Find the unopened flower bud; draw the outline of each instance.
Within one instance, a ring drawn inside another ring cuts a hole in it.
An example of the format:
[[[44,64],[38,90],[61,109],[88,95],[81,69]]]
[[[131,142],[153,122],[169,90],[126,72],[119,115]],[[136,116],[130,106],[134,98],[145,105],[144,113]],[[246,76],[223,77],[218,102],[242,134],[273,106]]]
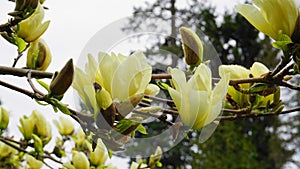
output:
[[[34,148],[37,153],[39,153],[43,152],[43,143],[41,139],[41,137],[40,139],[37,135],[33,134],[32,137],[34,141]]]
[[[38,135],[39,136],[47,136],[47,122],[44,116],[39,112],[35,110],[34,110],[31,115],[30,118],[34,119],[35,122],[34,133]]]
[[[38,39],[30,44],[30,47],[27,54],[27,62],[26,64],[27,68],[37,70],[42,70],[42,71],[46,70],[50,63],[52,59],[52,57],[49,48],[43,39]]]
[[[35,120],[33,118],[29,118],[25,116],[21,118],[20,119],[21,126],[19,126],[19,130],[20,130],[25,139],[26,140],[30,140],[32,137],[33,132],[35,124]]]
[[[72,122],[69,118],[60,117],[59,120],[60,121],[54,120],[54,123],[58,129],[59,133],[62,135],[71,135],[74,131],[74,126]]]
[[[72,158],[73,166],[77,169],[88,169],[91,167],[89,167],[90,165],[88,160],[86,156],[83,152],[73,151],[72,154]]]
[[[6,109],[2,108],[0,110],[0,130],[5,130],[7,127],[9,123],[9,114]]]
[[[192,30],[185,27],[181,27],[179,30],[181,34],[182,38],[183,48],[185,60],[187,64],[193,66],[197,66],[202,62],[203,56],[203,47],[202,43],[200,39],[195,32],[192,31]]]
[[[72,59],[70,59],[62,69],[57,75],[58,76],[55,76],[51,82],[50,87],[50,94],[54,96],[62,96],[67,90],[71,85],[73,80],[74,68]]]
[[[145,95],[156,96],[160,91],[160,89],[157,85],[153,84],[148,84],[144,92]]]
[[[98,83],[94,83],[95,92],[97,104],[100,110],[101,109],[105,110],[112,104],[112,100],[111,96],[108,91],[107,91],[103,88]]]
[[[94,151],[92,152],[90,152],[90,160],[91,164],[96,165],[94,166],[99,166],[104,164],[108,157],[106,153],[106,148],[104,144],[101,139],[98,139],[97,141],[97,145]]]

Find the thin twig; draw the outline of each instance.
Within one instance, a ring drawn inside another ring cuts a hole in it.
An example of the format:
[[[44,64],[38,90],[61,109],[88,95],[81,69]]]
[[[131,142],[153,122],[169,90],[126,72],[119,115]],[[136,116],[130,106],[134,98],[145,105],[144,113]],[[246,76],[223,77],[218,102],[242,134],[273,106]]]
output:
[[[7,145],[21,152],[27,153],[28,152],[24,149],[15,145],[12,143],[6,140],[5,138],[1,137],[0,136],[0,141],[1,141]]]
[[[156,118],[165,123],[171,126],[175,125],[174,124],[173,122],[167,121],[167,119],[166,115],[161,115],[155,114],[148,112],[143,112],[134,110],[133,113],[140,114],[140,115],[144,115]]]
[[[293,112],[300,111],[300,106],[298,107],[293,108],[286,110],[285,110],[279,113],[275,112],[261,113],[257,113],[253,112],[253,113],[237,115],[229,116],[222,116],[217,119],[221,120],[225,120],[223,121],[227,120],[231,121],[233,120],[245,118],[256,117],[270,116],[286,114]]]

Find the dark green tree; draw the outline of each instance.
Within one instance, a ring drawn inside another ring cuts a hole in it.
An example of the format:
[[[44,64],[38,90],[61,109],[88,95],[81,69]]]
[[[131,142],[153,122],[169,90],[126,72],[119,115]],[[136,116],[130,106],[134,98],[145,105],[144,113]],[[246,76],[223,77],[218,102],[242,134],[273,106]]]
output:
[[[220,16],[216,15],[216,8],[207,1],[188,0],[183,8],[178,7],[176,0],[170,0],[166,1],[157,1],[152,4],[147,2],[144,7],[134,7],[135,15],[126,27],[124,27],[124,31],[136,31],[147,18],[158,18],[169,22],[171,31],[170,36],[162,41],[158,39],[156,43],[145,51],[149,59],[161,49],[169,51],[176,54],[172,59],[172,67],[177,66],[179,58],[183,58],[181,48],[180,41],[177,35],[178,28],[182,25],[197,28],[206,34],[210,41],[216,49],[223,64],[236,64],[243,65],[248,68],[256,61],[261,61],[270,68],[274,67],[279,60],[279,52],[272,47],[270,38],[260,33],[241,16],[234,12],[226,12]],[[253,168],[261,168],[265,169],[282,168],[287,162],[293,162],[292,157],[295,153],[295,149],[290,149],[285,145],[294,144],[297,137],[293,135],[293,139],[286,139],[283,134],[291,135],[291,132],[282,132],[281,127],[291,127],[291,123],[283,123],[279,117],[275,116],[273,117],[266,117],[242,119],[231,121],[221,122],[217,129],[210,139],[204,143],[199,144],[199,136],[201,131],[192,132],[188,134],[189,139],[185,139],[170,151],[164,153],[162,162],[165,168],[222,168],[226,169]],[[148,25],[158,29],[157,31],[162,31],[160,27],[149,21]],[[152,123],[150,128],[164,128],[157,123]],[[160,72],[162,69],[153,71]]]

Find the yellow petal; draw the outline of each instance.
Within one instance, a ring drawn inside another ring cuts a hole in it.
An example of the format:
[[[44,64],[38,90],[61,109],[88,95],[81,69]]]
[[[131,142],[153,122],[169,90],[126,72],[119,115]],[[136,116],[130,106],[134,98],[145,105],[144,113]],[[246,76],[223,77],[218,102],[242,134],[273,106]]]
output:
[[[253,63],[253,64],[250,69],[251,72],[254,77],[260,77],[261,75],[269,72],[269,70],[264,64],[257,62]]]
[[[117,98],[121,101],[125,101],[126,100],[131,96],[136,95],[134,94],[144,93],[146,87],[150,81],[151,79],[152,67],[148,64],[147,63],[146,58],[143,54],[142,52],[136,52],[127,58],[126,60],[122,61],[113,75],[112,84],[111,83],[112,87],[111,95],[112,93],[112,98]]]
[[[273,30],[271,25],[266,21],[264,17],[259,10],[255,7],[249,4],[243,4],[235,6],[235,9],[243,16],[257,29],[267,35],[273,38],[273,39],[277,39],[278,32],[277,32]]]

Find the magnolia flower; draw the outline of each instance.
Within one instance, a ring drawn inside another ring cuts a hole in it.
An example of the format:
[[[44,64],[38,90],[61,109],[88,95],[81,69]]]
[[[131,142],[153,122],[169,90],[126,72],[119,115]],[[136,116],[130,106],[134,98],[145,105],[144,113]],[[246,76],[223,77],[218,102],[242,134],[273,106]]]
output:
[[[269,72],[269,70],[266,66],[261,63],[257,62],[256,62],[251,66],[250,70],[238,65],[221,65],[219,69],[224,72],[230,74],[230,79],[240,79],[249,78],[250,74],[254,77],[260,77],[260,76]],[[235,89],[233,86],[229,86],[228,89],[228,93],[235,102],[241,107],[245,107],[248,103],[248,98],[246,94],[243,94]],[[273,99],[273,94],[266,96],[261,96],[262,100],[265,105],[268,101],[268,100],[272,101]],[[247,82],[246,84],[240,84],[240,87],[245,90],[249,89],[250,86]]]
[[[51,62],[52,58],[49,47],[47,46],[46,42],[42,39],[37,39],[37,40],[31,43],[30,44],[27,55],[26,67],[30,69],[39,70],[45,71],[48,67]]]
[[[74,126],[72,122],[69,118],[61,117],[60,116],[59,120],[60,121],[56,120],[53,121],[56,126],[58,130],[61,135],[71,135],[74,131]]]
[[[35,122],[34,119],[26,117],[25,115],[24,117],[20,118],[20,120],[21,126],[19,126],[19,130],[20,130],[26,141],[27,140],[28,140],[32,138],[33,131]]]
[[[45,21],[47,22],[42,23],[44,16],[44,9],[41,5],[40,2],[37,7],[31,16],[22,21],[18,24],[18,28],[17,35],[22,38],[27,42],[32,42],[38,39],[47,29],[50,23],[50,21]]]
[[[2,130],[6,129],[9,123],[9,114],[7,110],[3,108],[0,108],[0,130]]]
[[[32,138],[32,134],[35,134],[42,139],[43,145],[45,145],[51,140],[52,136],[52,131],[51,126],[46,120],[44,116],[39,112],[35,110],[34,110],[30,116],[31,117],[27,117],[25,116],[21,118],[20,119],[21,126],[19,126],[19,129],[23,135],[26,140],[30,140]]]
[[[26,154],[26,168],[35,169],[39,169],[43,167],[43,162],[39,160],[38,160],[32,156],[28,154]]]
[[[157,85],[153,84],[148,84],[144,92],[144,94],[152,96],[156,96],[160,91],[160,89]]]
[[[235,5],[236,10],[248,20],[255,28],[276,40],[278,40],[280,34],[285,34],[291,37],[294,31],[295,26],[298,16],[298,8],[295,0],[253,0],[254,5],[247,4]]]
[[[92,164],[98,167],[99,166],[103,165],[107,159],[108,157],[108,155],[106,153],[106,148],[104,144],[101,139],[98,139],[96,148],[95,149],[95,150],[90,152],[90,160],[91,164]]]
[[[12,157],[10,156],[15,156],[15,155],[17,152],[17,150],[13,148],[10,146],[9,146],[1,141],[0,142],[0,160],[4,159],[2,158]]]
[[[90,166],[89,161],[87,157],[83,152],[73,151],[72,154],[72,158],[73,166],[77,169],[87,169],[91,168],[88,166]]]
[[[98,113],[100,109],[105,109],[105,107],[100,107],[97,103],[96,95],[94,86],[94,82],[100,85],[104,92],[101,96],[106,97],[110,96],[113,101],[126,102],[130,97],[139,95],[143,93],[151,79],[151,74],[152,70],[151,66],[147,63],[146,58],[142,52],[136,52],[128,57],[126,57],[120,54],[117,55],[113,53],[110,55],[100,52],[98,55],[98,64],[90,54],[88,57],[88,62],[85,67],[85,72],[78,68],[75,69],[75,73],[73,85],[74,88],[78,93],[82,100],[90,111],[94,113]],[[103,105],[107,108],[108,104]],[[98,100],[102,100],[99,97]],[[109,98],[103,98],[107,100]]]
[[[169,68],[169,72],[172,77],[171,81],[174,86],[174,88],[169,87],[168,90],[176,106],[184,124],[190,126],[194,129],[198,129],[210,123],[220,114],[222,106],[223,101],[227,91],[229,80],[229,76],[220,71],[221,80],[215,86],[214,90],[212,90],[212,83],[211,72],[209,68],[204,64],[200,64],[197,68],[193,76],[186,83],[186,78],[184,73],[180,70],[175,68],[173,69]]]

